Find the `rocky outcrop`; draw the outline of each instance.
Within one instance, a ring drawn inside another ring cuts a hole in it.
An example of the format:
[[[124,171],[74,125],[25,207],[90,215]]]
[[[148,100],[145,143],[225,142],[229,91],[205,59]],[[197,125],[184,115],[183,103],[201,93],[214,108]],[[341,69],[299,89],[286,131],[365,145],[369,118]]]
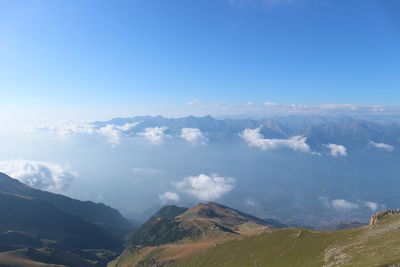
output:
[[[399,214],[400,216],[400,209],[395,209],[397,210],[384,210],[377,213],[371,216],[370,220],[369,225],[373,225],[377,223],[378,221],[384,217],[392,215]]]

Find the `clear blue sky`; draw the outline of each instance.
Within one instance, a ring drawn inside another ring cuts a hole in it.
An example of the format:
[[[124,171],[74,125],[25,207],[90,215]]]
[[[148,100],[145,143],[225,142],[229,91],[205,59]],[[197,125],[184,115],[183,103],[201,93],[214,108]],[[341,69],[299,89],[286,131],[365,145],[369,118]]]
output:
[[[396,0],[135,0],[128,1],[76,0],[48,0],[36,1],[0,0],[0,103],[3,113],[6,108],[20,111],[20,116],[46,116],[53,112],[72,116],[71,110],[85,118],[86,113],[108,115],[135,113],[160,113],[169,109],[184,113],[188,101],[198,99],[203,103],[224,102],[228,103],[265,102],[307,104],[340,103],[398,105],[400,96],[400,1]]]

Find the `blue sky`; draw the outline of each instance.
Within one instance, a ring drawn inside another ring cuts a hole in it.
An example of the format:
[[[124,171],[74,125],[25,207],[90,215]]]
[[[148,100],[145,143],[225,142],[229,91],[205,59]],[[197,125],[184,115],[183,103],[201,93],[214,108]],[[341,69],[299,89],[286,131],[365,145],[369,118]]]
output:
[[[236,0],[146,0],[126,1],[78,0],[38,1],[1,0],[0,5],[0,122],[5,123],[18,118],[39,121],[46,119],[90,119],[148,114],[184,115],[197,112],[188,102],[196,99],[205,104],[220,102],[240,105],[250,101],[254,103],[274,102],[286,104],[311,104],[344,103],[376,105],[399,105],[400,94],[400,0]],[[13,117],[8,113],[13,109]]]

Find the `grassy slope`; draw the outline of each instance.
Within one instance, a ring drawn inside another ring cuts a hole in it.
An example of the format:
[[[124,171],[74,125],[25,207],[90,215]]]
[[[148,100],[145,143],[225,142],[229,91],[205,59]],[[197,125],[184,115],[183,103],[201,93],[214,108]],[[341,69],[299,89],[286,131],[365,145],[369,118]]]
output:
[[[400,215],[387,217],[375,225],[340,231],[316,231],[292,228],[279,230],[250,237],[240,240],[233,240],[181,259],[177,262],[178,266],[299,266],[382,266],[400,263]]]
[[[157,262],[168,263],[164,266],[244,266],[328,266],[387,266],[400,264],[400,214],[384,217],[376,224],[360,228],[337,231],[316,231],[307,229],[291,228],[276,230],[241,238],[233,237],[218,240],[206,239],[191,243],[166,244],[158,247],[147,247],[138,251],[134,254],[129,255],[117,264],[117,262],[109,266],[152,266]]]
[[[121,256],[109,264],[110,267],[147,266],[152,266],[156,261],[164,263],[189,256],[205,250],[218,244],[220,244],[229,240],[243,238],[263,232],[268,231],[268,228],[254,223],[245,223],[245,224],[238,226],[238,233],[222,232],[217,230],[213,231],[210,227],[201,226],[200,229],[204,229],[208,233],[204,233],[204,237],[199,236],[199,238],[191,239],[193,238],[186,238],[175,243],[163,244],[158,246],[138,248],[129,247],[125,249]],[[184,222],[189,223],[195,220],[195,224],[200,226],[202,218],[191,218]],[[209,224],[209,221],[205,220],[204,223]],[[174,266],[174,264],[170,265],[167,266]]]
[[[359,228],[336,231],[320,231],[297,228],[289,228],[267,231],[243,225],[243,232],[236,234],[226,233],[226,236],[219,235],[198,240],[188,240],[175,243],[152,247],[137,248],[134,253],[126,251],[120,258],[113,262],[110,266],[194,266],[226,266],[233,267],[238,266],[242,267],[249,266],[324,266],[328,267],[339,266],[398,266],[400,262],[400,211],[395,215],[381,216],[375,224]]]

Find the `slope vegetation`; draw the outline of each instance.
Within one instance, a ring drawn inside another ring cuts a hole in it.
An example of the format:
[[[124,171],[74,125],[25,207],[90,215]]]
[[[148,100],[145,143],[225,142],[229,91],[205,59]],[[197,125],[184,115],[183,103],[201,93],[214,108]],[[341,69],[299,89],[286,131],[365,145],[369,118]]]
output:
[[[386,212],[378,214],[369,226],[353,229],[337,231],[315,231],[304,229],[286,228],[239,240],[233,240],[182,259],[176,262],[175,266],[398,266],[400,262],[400,212]]]
[[[241,216],[236,216],[234,210],[211,203],[207,205],[202,204],[177,216],[174,220],[181,220],[185,218],[193,218],[200,220],[218,221],[225,225],[229,225],[232,232],[225,235],[212,235],[208,237],[153,246],[129,246],[118,259],[110,263],[109,266],[237,266],[324,266],[328,267],[341,266],[400,266],[400,210],[386,210],[373,215],[369,225],[351,229],[332,231],[321,231],[299,228],[270,228],[263,231],[241,232],[238,223],[242,223]],[[218,214],[209,214],[214,211]],[[251,222],[247,221],[245,225]],[[255,223],[254,219],[251,223]]]
[[[184,257],[216,245],[227,240],[237,239],[276,229],[283,225],[275,221],[267,221],[256,217],[227,207],[216,203],[208,203],[206,204],[200,204],[191,209],[185,209],[174,206],[168,206],[163,208],[153,217],[130,236],[127,247],[123,252],[120,257],[111,263],[110,266],[151,266],[160,262],[163,264],[174,264],[178,258]]]

